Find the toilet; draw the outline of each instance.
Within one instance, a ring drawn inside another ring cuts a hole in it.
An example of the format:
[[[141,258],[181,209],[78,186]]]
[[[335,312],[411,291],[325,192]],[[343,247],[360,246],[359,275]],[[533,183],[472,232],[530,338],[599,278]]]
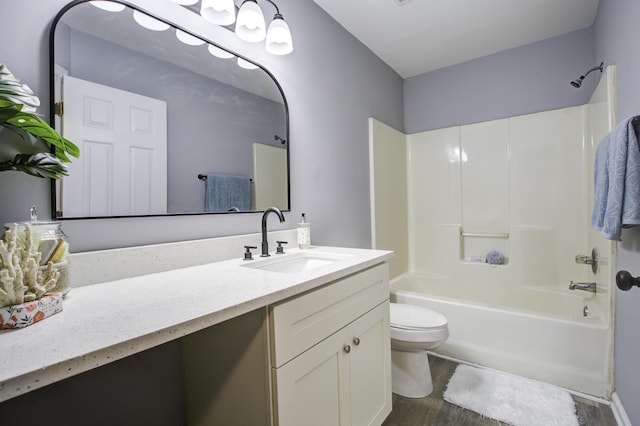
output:
[[[401,303],[390,303],[390,327],[392,371],[392,392],[404,397],[415,398],[421,398],[431,394],[433,387],[427,352],[443,344],[449,336],[447,320],[442,314],[421,306]]]

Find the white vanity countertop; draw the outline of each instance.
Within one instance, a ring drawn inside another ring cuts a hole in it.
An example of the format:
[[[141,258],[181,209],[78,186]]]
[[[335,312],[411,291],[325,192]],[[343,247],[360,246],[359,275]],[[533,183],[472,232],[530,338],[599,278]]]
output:
[[[179,269],[75,288],[64,298],[63,311],[24,329],[0,331],[0,349],[2,353],[2,363],[0,369],[0,401],[2,401],[178,338],[188,334],[280,301],[387,260],[394,254],[388,251],[341,248],[314,247],[307,252],[327,251],[352,255],[346,259],[299,273],[282,273],[244,267],[249,263],[238,259]],[[299,250],[291,249],[287,254],[295,254]],[[259,255],[253,262],[261,262]]]

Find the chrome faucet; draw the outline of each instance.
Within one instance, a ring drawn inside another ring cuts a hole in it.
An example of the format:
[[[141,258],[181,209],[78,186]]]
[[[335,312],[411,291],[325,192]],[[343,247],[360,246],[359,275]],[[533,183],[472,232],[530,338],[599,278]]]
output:
[[[576,283],[572,281],[571,282],[568,289],[573,290],[582,290],[590,292],[596,293],[596,284],[595,282],[591,283]]]
[[[261,257],[266,257],[270,256],[269,253],[267,235],[267,217],[270,212],[275,213],[278,217],[281,223],[285,222],[285,218],[282,212],[278,208],[274,207],[268,207],[265,211],[262,217],[262,252]]]

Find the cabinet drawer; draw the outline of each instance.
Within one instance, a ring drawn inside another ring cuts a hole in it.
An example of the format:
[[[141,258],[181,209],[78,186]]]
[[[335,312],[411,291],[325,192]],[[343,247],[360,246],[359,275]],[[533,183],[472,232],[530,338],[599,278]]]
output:
[[[388,265],[384,263],[330,283],[320,288],[277,305],[270,307],[270,317],[272,365],[277,368],[291,359],[335,332],[376,306],[389,298],[389,278]]]

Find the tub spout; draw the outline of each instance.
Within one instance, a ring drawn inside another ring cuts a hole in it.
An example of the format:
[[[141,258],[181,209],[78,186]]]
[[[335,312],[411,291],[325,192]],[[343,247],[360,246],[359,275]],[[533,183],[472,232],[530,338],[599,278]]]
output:
[[[571,290],[581,290],[596,293],[596,284],[595,282],[591,283],[578,283],[571,281],[569,288]]]

